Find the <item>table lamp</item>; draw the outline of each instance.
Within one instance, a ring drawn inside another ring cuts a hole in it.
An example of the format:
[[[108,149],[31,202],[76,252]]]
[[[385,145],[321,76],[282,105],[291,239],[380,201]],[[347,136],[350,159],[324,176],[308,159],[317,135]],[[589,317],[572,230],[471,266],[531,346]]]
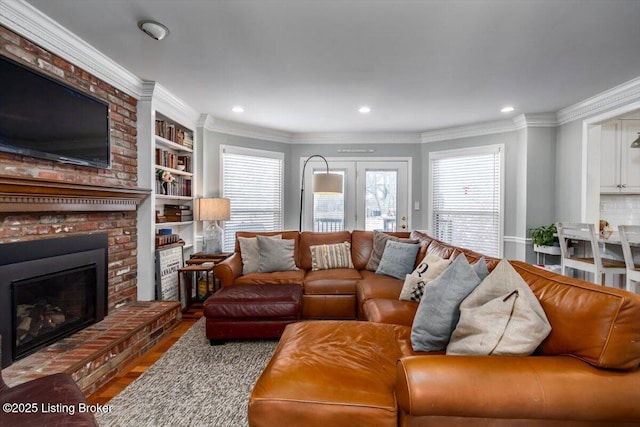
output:
[[[217,221],[230,220],[230,200],[227,198],[201,198],[196,200],[196,219],[200,221],[210,221],[210,224],[202,231],[203,241],[203,252],[213,254],[223,253],[224,231]]]

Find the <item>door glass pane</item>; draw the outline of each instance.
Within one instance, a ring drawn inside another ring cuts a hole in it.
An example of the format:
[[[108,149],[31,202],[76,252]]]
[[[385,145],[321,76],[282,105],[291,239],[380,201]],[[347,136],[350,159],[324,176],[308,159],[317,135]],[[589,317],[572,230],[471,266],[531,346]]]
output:
[[[367,170],[365,173],[365,183],[366,187],[365,200],[365,230],[372,231],[372,230],[395,231],[396,227],[397,197],[397,178],[398,172],[395,170]]]
[[[343,175],[343,192],[340,194],[314,194],[313,203],[313,230],[317,232],[321,232],[340,231],[344,230],[345,211],[344,206],[344,171],[331,170],[330,172]],[[327,171],[319,170],[313,173],[325,173]]]

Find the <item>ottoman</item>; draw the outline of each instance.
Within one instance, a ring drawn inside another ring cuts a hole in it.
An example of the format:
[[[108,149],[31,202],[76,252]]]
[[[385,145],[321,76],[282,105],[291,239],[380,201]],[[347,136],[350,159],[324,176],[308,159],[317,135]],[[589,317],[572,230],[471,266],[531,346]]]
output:
[[[287,325],[297,321],[301,318],[302,287],[297,284],[247,284],[223,287],[205,301],[203,313],[206,319],[206,335],[212,345],[228,339],[279,338]]]

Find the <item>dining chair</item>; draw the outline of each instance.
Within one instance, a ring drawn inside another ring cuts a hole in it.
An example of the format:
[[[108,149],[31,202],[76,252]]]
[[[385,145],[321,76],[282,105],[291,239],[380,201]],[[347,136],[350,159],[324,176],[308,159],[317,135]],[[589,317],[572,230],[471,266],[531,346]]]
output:
[[[627,270],[624,262],[605,258],[601,256],[597,235],[593,224],[579,223],[557,223],[556,225],[561,251],[562,274],[567,275],[569,268],[580,270],[594,274],[594,282],[597,284],[606,284],[603,275],[610,274],[626,275]],[[587,242],[591,249],[591,257],[579,257],[569,251],[569,240],[579,240]]]
[[[622,225],[618,227],[626,268],[626,290],[633,292],[636,292],[636,286],[634,282],[640,282],[640,264],[636,264],[634,261],[632,246],[640,247],[640,226]]]

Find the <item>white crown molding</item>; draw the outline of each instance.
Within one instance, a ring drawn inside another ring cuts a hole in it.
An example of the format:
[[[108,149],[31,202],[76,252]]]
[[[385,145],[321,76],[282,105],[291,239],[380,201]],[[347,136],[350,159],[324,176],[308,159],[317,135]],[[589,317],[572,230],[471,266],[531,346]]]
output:
[[[150,83],[154,83],[153,94],[153,102],[154,108],[162,114],[168,116],[173,120],[187,127],[194,129],[197,125],[200,114],[175,95],[160,84],[156,82],[144,82],[147,84],[145,88],[149,87]]]
[[[296,144],[421,144],[420,133],[405,133],[298,133],[293,135],[292,142]]]
[[[535,113],[533,114],[521,114],[513,118],[513,120],[516,130],[523,129],[529,127],[557,127],[558,124],[555,113]]]
[[[228,120],[216,118],[208,114],[201,114],[197,122],[201,126],[210,131],[237,136],[290,144],[292,141],[292,134],[285,131],[274,129]]]
[[[640,77],[636,78],[605,91],[570,106],[563,108],[556,113],[559,125],[561,125],[601,113],[607,110],[613,109],[640,100]]]
[[[106,56],[65,28],[29,4],[21,0],[2,0],[0,4],[0,24],[47,50],[59,56],[123,91],[136,98],[140,98],[142,81],[136,76]]]
[[[427,131],[421,134],[421,139],[422,143],[428,143],[455,139],[478,136],[509,132],[516,130],[513,120],[502,120],[500,121],[494,121],[456,127]]]

